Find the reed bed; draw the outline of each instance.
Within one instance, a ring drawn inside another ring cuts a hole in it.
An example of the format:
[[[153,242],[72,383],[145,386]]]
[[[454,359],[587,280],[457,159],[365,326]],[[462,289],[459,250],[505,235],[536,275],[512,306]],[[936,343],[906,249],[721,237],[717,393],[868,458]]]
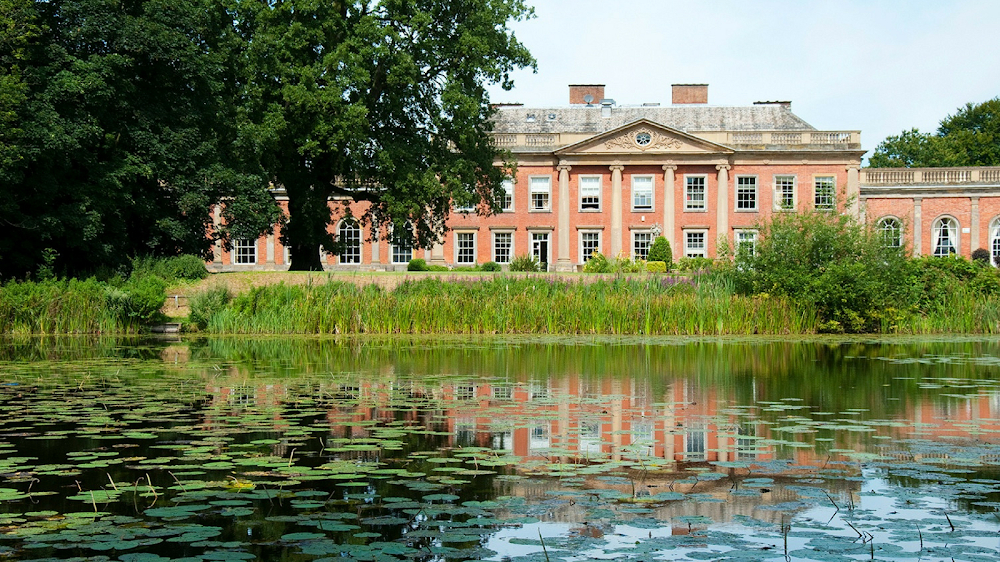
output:
[[[567,334],[727,335],[813,333],[817,326],[816,314],[784,298],[736,296],[731,289],[718,282],[666,277],[621,278],[583,284],[538,277],[523,278],[502,276],[483,280],[433,279],[406,282],[390,292],[374,285],[360,287],[339,281],[315,286],[275,285],[255,288],[222,304],[218,298],[203,300],[217,303],[214,310],[197,310],[199,298],[192,303],[192,313],[202,319],[204,331],[229,334],[395,334],[505,334],[524,333]]]

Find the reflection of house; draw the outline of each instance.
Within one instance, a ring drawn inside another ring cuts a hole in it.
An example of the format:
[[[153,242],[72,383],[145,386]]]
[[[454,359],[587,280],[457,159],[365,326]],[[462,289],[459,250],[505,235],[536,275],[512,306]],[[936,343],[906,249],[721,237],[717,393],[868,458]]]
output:
[[[505,265],[516,255],[529,254],[559,270],[572,270],[590,258],[594,250],[610,256],[645,257],[653,237],[660,232],[670,241],[674,256],[716,256],[720,241],[753,244],[758,223],[775,213],[810,210],[844,211],[858,196],[861,151],[858,131],[819,131],[792,113],[789,102],[761,102],[739,107],[708,106],[708,85],[674,84],[672,104],[619,105],[604,96],[604,85],[570,85],[569,106],[529,108],[517,104],[497,106],[495,137],[497,145],[511,153],[518,173],[507,182],[502,214],[481,218],[474,208],[454,209],[443,243],[422,251],[383,240],[371,244],[369,227],[352,221],[337,221],[333,231],[346,246],[341,254],[325,256],[327,267],[383,269],[400,267],[416,256],[437,264],[470,265],[492,261]],[[275,235],[253,241],[237,241],[232,253],[218,248],[212,266],[217,269],[252,267],[279,269],[288,266],[288,256]],[[352,216],[362,216],[362,207],[352,204]],[[341,202],[334,202],[335,213],[342,213]]]
[[[863,220],[877,226],[893,244],[904,244],[915,255],[945,255],[956,254],[969,257],[975,249],[982,248],[989,250],[995,261],[1000,257],[1000,167],[990,168],[981,168],[867,169],[862,171],[860,195]]]

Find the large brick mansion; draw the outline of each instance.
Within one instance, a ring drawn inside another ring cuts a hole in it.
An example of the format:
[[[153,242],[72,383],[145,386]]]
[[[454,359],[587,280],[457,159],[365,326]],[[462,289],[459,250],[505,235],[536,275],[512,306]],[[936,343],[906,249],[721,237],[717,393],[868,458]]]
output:
[[[576,271],[596,250],[606,255],[644,258],[654,237],[661,234],[670,242],[674,256],[716,257],[722,239],[731,244],[753,244],[759,224],[775,214],[814,211],[849,213],[884,230],[892,243],[906,244],[916,254],[969,254],[981,246],[1000,256],[1000,168],[913,170],[861,170],[862,150],[859,131],[819,131],[791,112],[791,102],[757,102],[745,107],[709,106],[707,84],[675,84],[671,104],[620,105],[605,96],[604,85],[570,85],[568,105],[532,109],[518,104],[499,105],[494,136],[498,146],[510,151],[518,170],[507,183],[502,213],[482,217],[472,209],[453,209],[444,243],[420,250],[389,241],[369,242],[369,232],[356,222],[335,221],[335,233],[346,245],[343,252],[324,256],[327,269],[402,269],[416,256],[441,265],[466,266],[492,261],[505,265],[516,255],[529,254],[556,271]],[[211,269],[286,269],[290,258],[275,234],[260,239],[235,241],[232,252],[217,247]]]

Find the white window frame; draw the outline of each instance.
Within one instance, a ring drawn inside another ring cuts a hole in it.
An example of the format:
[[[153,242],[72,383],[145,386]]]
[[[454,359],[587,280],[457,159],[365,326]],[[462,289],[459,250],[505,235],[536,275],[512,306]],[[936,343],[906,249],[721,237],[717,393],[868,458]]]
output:
[[[396,244],[398,243],[394,235],[390,240],[389,248],[391,263],[396,264],[406,264],[413,259],[413,245],[408,241],[402,245]],[[408,253],[409,257],[404,261],[398,261],[397,258],[404,250]],[[412,227],[411,223],[407,222],[402,225],[402,229],[407,229],[412,231]],[[392,229],[395,233],[395,224]]]
[[[356,245],[343,245],[337,261],[341,264],[361,264],[363,257],[362,253],[363,243],[363,232],[358,221],[352,219],[348,220],[342,220],[337,230],[338,236],[338,241],[342,243],[351,242],[351,240],[345,240],[345,234],[347,234],[349,228],[352,233],[356,233]]]
[[[476,231],[462,230],[455,230],[454,259],[455,265],[475,265],[477,262],[477,241],[478,236]],[[471,236],[471,248],[463,248],[463,239]],[[471,249],[471,256],[463,256],[463,249]],[[467,259],[463,261],[463,258],[468,258],[471,257],[471,261]]]
[[[547,267],[552,258],[552,254],[551,241],[552,240],[551,231],[534,231],[530,232],[530,254],[540,265],[544,262]],[[543,239],[546,244],[548,252],[547,261],[543,262],[540,255],[536,250],[536,242],[541,242]]]
[[[232,244],[231,261],[233,265],[257,265],[257,239],[234,239]]]
[[[883,243],[890,247],[901,247],[903,234],[902,221],[897,217],[891,215],[882,217],[877,221],[876,226],[877,230],[881,233]],[[890,239],[891,234],[894,238]],[[891,228],[888,226],[892,224]]]
[[[684,174],[684,212],[707,212],[708,178],[706,174]],[[698,200],[692,199],[692,187],[700,187],[694,184],[693,180],[701,180],[701,196],[700,205],[691,202]]]
[[[492,244],[492,252],[491,250],[492,261],[499,264],[509,264],[513,258],[514,250],[514,230],[496,230],[491,232]],[[501,236],[509,236],[509,245],[507,249],[507,253],[506,260],[502,260],[498,252],[499,245],[497,239]]]
[[[652,174],[644,174],[640,175],[631,175],[632,207],[632,212],[653,212],[655,208],[656,176]],[[639,192],[636,185],[636,180],[649,181],[648,201],[648,205],[641,205],[637,204],[637,196]]]
[[[818,211],[832,211],[836,209],[836,176],[832,175],[817,175],[813,177],[814,197],[814,209]],[[821,183],[824,184],[824,190],[829,189],[827,196],[828,200],[821,203]]]
[[[578,206],[579,212],[601,212],[603,199],[603,176],[599,175],[581,175],[577,177],[578,183]],[[597,193],[596,194],[596,207],[585,207],[585,205],[594,205],[593,202],[584,203],[585,196],[584,187],[586,182],[596,182]]]
[[[773,178],[774,208],[778,211],[794,211],[798,206],[798,191],[797,176],[793,174],[776,174]],[[785,188],[789,186],[785,182],[790,179],[791,201],[788,205],[785,197]]]
[[[686,229],[683,231],[684,237],[684,257],[708,257],[708,229]],[[700,234],[702,238],[702,246],[699,251],[691,246],[691,235],[696,235]]]
[[[501,203],[502,212],[515,212],[514,201],[514,180],[509,178],[504,180],[502,184],[504,191],[504,198]]]
[[[1000,216],[991,221],[989,230],[990,240],[991,264],[995,267],[1000,266]]]
[[[754,175],[737,175],[734,183],[735,187],[735,212],[757,212],[759,209],[759,183],[758,176]],[[740,207],[740,201],[741,187],[743,192],[748,192],[752,193],[752,207]],[[752,186],[748,185],[741,186],[740,181],[742,180],[751,180]]]
[[[651,230],[642,229],[644,230],[632,230],[631,237],[631,256],[633,260],[637,260],[641,259],[644,260],[648,259],[648,253],[655,238],[652,234]],[[636,249],[638,249],[637,242],[638,235],[648,236],[649,238],[648,243],[645,248],[646,252],[646,255],[640,256]]]
[[[932,234],[931,241],[932,255],[937,257],[954,256],[961,256],[960,243],[961,227],[959,221],[955,218],[949,215],[944,215],[936,219],[932,224]],[[945,248],[949,247],[940,245],[942,235],[946,235],[952,251],[948,252]],[[948,231],[944,232],[945,223],[948,223]]]
[[[529,176],[529,212],[551,212],[552,204],[552,176]],[[545,204],[542,206],[535,206],[536,195],[544,195]]]
[[[734,234],[735,249],[738,253],[743,247],[743,243],[749,243],[750,253],[752,257],[755,253],[758,240],[758,231],[755,229],[735,229]]]
[[[581,258],[579,262],[584,263],[590,260],[592,255],[595,250],[600,253],[602,253],[602,246],[603,238],[601,230],[585,229],[580,229],[578,236],[578,251]],[[585,244],[584,241],[585,237],[593,236],[596,235],[596,246],[589,252],[584,251]]]

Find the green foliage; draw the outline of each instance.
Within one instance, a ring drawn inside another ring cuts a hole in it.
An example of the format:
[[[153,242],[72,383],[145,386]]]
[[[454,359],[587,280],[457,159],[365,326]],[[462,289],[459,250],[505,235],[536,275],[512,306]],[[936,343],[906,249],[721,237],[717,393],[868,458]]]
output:
[[[916,129],[905,131],[899,135],[887,137],[877,148],[869,160],[869,165],[873,167],[930,167],[953,166],[1000,166],[1000,97],[977,104],[969,103],[941,121],[936,134],[922,133]]]
[[[826,213],[777,214],[770,223],[761,226],[755,252],[738,252],[734,260],[723,267],[719,274],[732,280],[734,288],[738,294],[751,295],[764,294],[785,296],[816,309],[824,331],[845,332],[873,332],[881,330],[888,311],[899,310],[901,303],[910,302],[907,262],[902,249],[885,246],[877,233],[853,223],[848,217]]]
[[[666,273],[667,271],[666,263],[662,261],[646,261],[646,271],[650,273]]]
[[[672,251],[669,243],[666,238],[662,236],[657,236],[650,247],[647,259],[649,261],[657,261],[666,263],[668,271],[672,262]]]
[[[446,272],[450,270],[447,266],[441,265],[432,264],[427,266],[427,271],[436,272]]]
[[[409,261],[407,267],[407,271],[428,271],[428,267],[426,263],[425,259],[419,258],[414,258]]]
[[[613,270],[617,273],[637,273],[645,271],[645,261],[641,260],[632,261],[624,252],[618,255],[613,264]]]
[[[610,273],[614,271],[614,266],[601,252],[594,251],[590,259],[584,264],[583,271],[587,273]]]
[[[190,312],[189,317],[190,321],[200,329],[204,330],[208,325],[210,319],[224,310],[232,299],[232,295],[225,286],[220,285],[199,293],[191,297],[190,302]]]
[[[481,265],[480,270],[486,272],[498,272],[502,270],[501,266],[495,262],[491,261],[487,261]]]
[[[194,255],[184,255],[167,258],[145,257],[132,259],[132,276],[147,276],[152,275],[157,276],[169,282],[177,280],[194,280],[203,279],[208,276],[208,271],[202,258]]]
[[[714,262],[712,259],[701,257],[686,257],[686,256],[677,261],[677,270],[683,272],[692,272],[707,271],[712,269]]]
[[[539,268],[539,264],[535,258],[527,254],[523,254],[514,257],[509,264],[509,271],[514,272],[536,272]]]
[[[989,251],[984,248],[978,248],[972,252],[971,257],[972,261],[981,265],[985,266],[989,266],[991,261],[991,255]]]

